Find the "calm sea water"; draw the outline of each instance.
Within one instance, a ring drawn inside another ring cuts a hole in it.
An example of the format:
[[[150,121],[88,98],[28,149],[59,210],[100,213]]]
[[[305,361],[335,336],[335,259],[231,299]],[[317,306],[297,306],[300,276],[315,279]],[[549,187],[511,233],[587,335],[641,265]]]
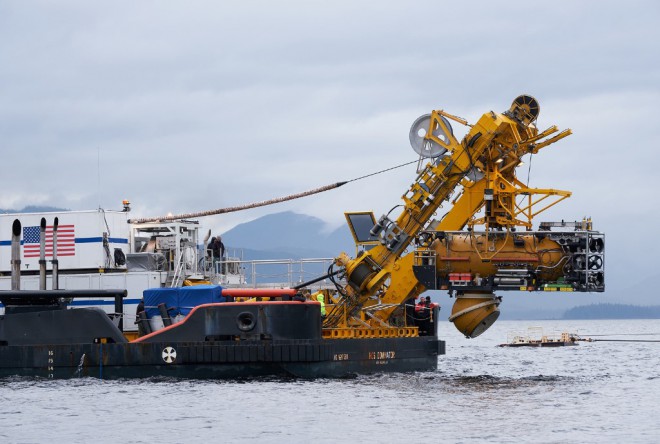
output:
[[[447,355],[440,357],[438,372],[365,376],[343,380],[261,380],[245,382],[182,381],[178,380],[104,381],[88,378],[65,381],[34,380],[15,378],[0,380],[0,443],[88,442],[103,443],[204,442],[390,442],[395,443],[470,442],[600,443],[605,442],[660,443],[660,343],[608,342],[582,343],[577,347],[543,348],[498,348],[511,331],[526,331],[528,327],[541,326],[546,333],[565,330],[583,335],[628,334],[618,339],[660,340],[660,327],[660,321],[622,321],[499,321],[479,339],[466,340],[448,322],[440,327],[448,342]]]

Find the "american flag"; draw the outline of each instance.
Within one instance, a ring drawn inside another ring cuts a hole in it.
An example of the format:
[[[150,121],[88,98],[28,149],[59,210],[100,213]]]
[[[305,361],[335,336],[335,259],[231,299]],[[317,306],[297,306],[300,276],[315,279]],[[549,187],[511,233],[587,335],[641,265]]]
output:
[[[59,225],[57,231],[57,256],[75,256],[75,226],[73,225]],[[40,256],[40,226],[23,227],[23,250],[25,258]],[[53,253],[53,226],[47,226],[45,233],[45,252],[47,257],[52,257]]]

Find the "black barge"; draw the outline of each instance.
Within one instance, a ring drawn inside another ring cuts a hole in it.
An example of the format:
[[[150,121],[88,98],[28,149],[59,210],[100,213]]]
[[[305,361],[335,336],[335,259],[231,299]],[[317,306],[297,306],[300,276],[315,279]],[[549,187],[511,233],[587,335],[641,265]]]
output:
[[[5,314],[0,317],[0,377],[16,375],[49,378],[95,377],[103,379],[165,377],[211,379],[230,379],[263,376],[290,376],[304,378],[338,378],[367,373],[388,372],[431,371],[437,368],[438,355],[444,354],[445,342],[438,340],[435,326],[430,336],[417,336],[417,328],[389,329],[374,332],[367,329],[355,329],[354,337],[334,337],[323,329],[319,302],[276,300],[253,302],[222,302],[197,305],[180,321],[132,340],[128,339],[122,331],[121,318],[114,320],[99,308],[67,309],[68,302],[77,297],[115,297],[117,312],[121,314],[121,300],[126,294],[124,290],[77,291],[43,290],[39,291],[5,291],[0,293],[0,300],[5,306]]]

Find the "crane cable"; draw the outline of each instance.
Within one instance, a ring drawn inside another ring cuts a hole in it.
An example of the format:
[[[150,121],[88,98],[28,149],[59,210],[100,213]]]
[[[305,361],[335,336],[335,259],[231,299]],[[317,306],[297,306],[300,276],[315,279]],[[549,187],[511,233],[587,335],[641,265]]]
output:
[[[373,176],[379,174],[392,170],[405,166],[413,164],[418,162],[418,160],[410,162],[409,162],[392,167],[372,173],[352,179],[345,182],[344,183],[352,182]]]
[[[532,151],[530,154],[528,170],[528,173],[526,187],[529,188],[530,179],[531,175],[531,171],[532,161],[534,153]]]
[[[161,221],[168,221],[203,217],[240,211],[274,204],[289,201],[341,187],[347,183],[356,181],[412,164],[418,161],[412,161],[352,179],[350,180],[338,182],[303,192],[277,198],[242,205],[211,210],[199,212],[148,218],[130,219],[128,223],[144,223]]]

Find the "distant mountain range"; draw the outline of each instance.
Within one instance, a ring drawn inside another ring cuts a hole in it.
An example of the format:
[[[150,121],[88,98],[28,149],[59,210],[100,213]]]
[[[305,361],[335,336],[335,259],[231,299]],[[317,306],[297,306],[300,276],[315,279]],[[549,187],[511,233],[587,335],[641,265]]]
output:
[[[56,207],[46,206],[41,206],[29,205],[24,207],[24,208],[20,210],[10,209],[0,209],[0,214],[26,213],[52,212],[69,211],[69,209],[65,209]]]
[[[316,217],[290,212],[282,212],[264,216],[253,221],[241,224],[222,234],[222,239],[225,246],[227,255],[241,258],[247,261],[253,260],[322,259],[332,259],[343,251],[355,255],[355,246],[348,227],[344,226],[334,230],[328,230],[326,224]],[[305,263],[303,267],[295,264],[293,268],[286,262],[259,265],[259,272],[269,277],[263,279],[273,278],[285,281],[290,278],[299,283],[305,282],[326,274],[331,261]],[[260,282],[260,277],[256,275],[256,281]],[[249,269],[246,275],[250,279]]]
[[[237,248],[242,249],[245,260],[260,259],[275,259],[328,258],[335,257],[343,251],[353,255],[355,251],[355,245],[350,232],[347,226],[343,226],[333,231],[328,231],[326,225],[322,220],[315,217],[291,212],[283,212],[264,216],[253,221],[241,224],[222,234],[223,243],[227,249]]]
[[[565,312],[563,318],[566,319],[660,319],[660,306],[641,306],[618,304],[601,303],[574,307]]]

